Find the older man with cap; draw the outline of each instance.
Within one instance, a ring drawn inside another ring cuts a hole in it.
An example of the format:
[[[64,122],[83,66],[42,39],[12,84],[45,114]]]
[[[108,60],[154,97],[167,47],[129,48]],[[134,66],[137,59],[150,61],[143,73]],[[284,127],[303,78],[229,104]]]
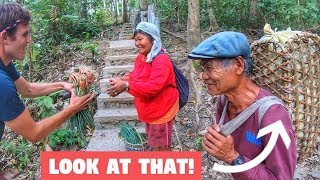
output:
[[[190,59],[201,59],[200,63],[203,70],[201,77],[203,81],[207,86],[209,95],[218,96],[216,107],[216,120],[215,124],[207,128],[203,140],[203,147],[208,153],[232,166],[244,164],[254,159],[262,152],[269,142],[271,134],[268,134],[260,138],[256,139],[259,130],[281,120],[286,132],[291,140],[288,149],[281,138],[278,138],[273,149],[266,159],[256,166],[246,171],[232,174],[235,179],[242,179],[246,180],[251,179],[275,179],[288,180],[293,178],[294,173],[297,161],[297,155],[295,137],[290,115],[282,102],[266,90],[255,85],[250,78],[253,70],[253,60],[250,58],[251,54],[250,46],[246,37],[242,33],[234,32],[222,32],[216,34],[202,42],[188,55]]]

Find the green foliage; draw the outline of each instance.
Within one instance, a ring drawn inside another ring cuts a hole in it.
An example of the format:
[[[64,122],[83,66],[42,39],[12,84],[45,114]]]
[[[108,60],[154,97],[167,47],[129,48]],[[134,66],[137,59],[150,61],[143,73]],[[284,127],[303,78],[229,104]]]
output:
[[[83,1],[77,0],[73,1],[65,0],[52,1],[46,0],[35,0],[31,1],[24,1],[24,6],[29,9],[32,15],[32,31],[37,33],[32,34],[33,41],[37,43],[37,61],[33,63],[33,68],[36,70],[58,59],[65,58],[69,52],[68,45],[75,42],[86,41],[96,36],[108,26],[114,22],[113,17],[103,6],[103,2],[101,1],[94,0],[89,3],[83,3]],[[27,67],[24,63],[22,68]],[[88,12],[83,14],[83,10]],[[28,55],[27,58],[31,58]]]
[[[195,69],[195,70],[199,71],[201,67],[200,62],[199,60],[195,60],[197,61],[193,61],[193,65]]]
[[[37,63],[37,58],[39,53],[40,47],[39,49],[39,44],[35,43],[31,43],[33,44],[30,44],[27,50],[28,54],[25,56],[24,60],[20,61],[15,61],[15,66],[18,71],[22,74],[27,73],[27,72],[29,69],[30,63],[32,66],[32,68],[37,69],[39,69],[41,64]],[[29,79],[27,79],[30,81],[33,81]]]
[[[40,110],[40,111],[37,112],[37,115],[42,119],[46,117],[52,116],[55,113],[53,109],[52,111],[53,99],[49,96],[41,96],[43,97],[39,97],[35,98],[35,103],[36,103]]]
[[[60,31],[62,31],[62,35],[64,35],[64,39],[67,40],[70,38],[77,38],[85,40],[87,40],[98,34],[101,30],[98,23],[97,23],[96,19],[92,18],[88,20],[83,18],[79,16],[72,15],[66,14],[68,15],[62,15],[58,22],[57,21]]]
[[[58,129],[49,135],[48,140],[48,144],[55,150],[62,150],[60,149],[68,150],[72,147],[76,145],[80,146],[78,147],[83,147],[84,145],[84,144],[81,138],[73,131],[69,129]]]
[[[139,0],[128,0],[128,3],[127,4],[130,9],[139,9],[140,5],[140,4]]]
[[[0,170],[4,170],[7,167],[12,167],[17,168],[21,171],[25,169],[29,164],[31,161],[32,155],[36,148],[30,144],[25,140],[21,138],[22,139],[14,139],[9,141],[5,140],[1,140],[0,147],[0,164],[6,164],[6,166],[3,166]],[[10,161],[5,161],[5,160],[9,160]]]
[[[156,3],[156,11],[157,11],[156,15],[160,20],[162,22],[169,25],[179,29],[180,27],[178,26],[185,26],[187,25],[188,11],[188,2],[185,0],[174,0],[176,1],[168,0],[162,0],[164,1],[157,0]],[[180,22],[179,21],[180,24],[177,23],[178,18]]]
[[[267,23],[272,24],[273,27],[276,27],[281,29],[285,29],[289,27],[296,29],[302,30],[308,27],[312,27],[318,25],[320,22],[320,13],[319,2],[315,0],[261,0],[257,5],[258,9],[262,12],[263,18]]]
[[[63,92],[61,91],[57,91],[59,92],[55,92],[47,96],[43,96],[35,98],[32,105],[30,106],[34,106],[36,109],[37,114],[36,114],[38,119],[43,119],[53,115],[56,114],[56,110],[53,108],[54,102],[55,104],[55,99]]]
[[[113,16],[109,14],[108,13],[108,12],[103,9],[99,9],[97,12],[92,15],[94,20],[98,25],[98,27],[108,27],[109,25],[114,23],[114,21],[115,21]]]
[[[243,30],[250,29],[254,26],[262,29],[266,22],[277,28],[281,29],[285,29],[289,27],[300,30],[311,28],[320,24],[320,0],[259,0],[256,7],[257,13],[257,17],[250,17],[250,1],[246,0],[212,0],[212,5],[218,24],[222,30]],[[156,0],[157,15],[160,19],[162,24],[166,24],[175,27],[177,23],[178,18],[181,23],[186,26],[188,17],[188,1],[184,0],[174,0],[176,1],[166,0],[162,1]],[[207,4],[207,0],[200,0],[200,21],[201,29],[207,29],[209,25],[209,16]]]
[[[247,27],[249,15],[249,1],[245,0],[216,0],[215,8],[215,12],[218,24],[219,24],[222,29],[243,29]]]
[[[88,50],[89,50],[92,56],[92,60],[95,61],[96,57],[99,53],[99,44],[97,43],[87,42],[83,44],[82,45],[83,49]]]
[[[195,140],[196,149],[199,151],[203,151],[202,142],[203,137],[197,137]]]

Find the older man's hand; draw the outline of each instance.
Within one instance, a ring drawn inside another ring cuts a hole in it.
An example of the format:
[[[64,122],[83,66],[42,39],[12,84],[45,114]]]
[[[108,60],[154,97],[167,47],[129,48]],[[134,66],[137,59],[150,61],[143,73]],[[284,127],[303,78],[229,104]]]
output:
[[[208,127],[207,130],[208,132],[204,135],[202,145],[204,149],[205,150],[210,154],[214,156],[220,160],[224,161],[229,164],[235,159],[239,156],[239,154],[234,148],[234,142],[232,136],[230,135],[226,137],[219,133],[220,131],[220,127],[216,124],[211,127]]]

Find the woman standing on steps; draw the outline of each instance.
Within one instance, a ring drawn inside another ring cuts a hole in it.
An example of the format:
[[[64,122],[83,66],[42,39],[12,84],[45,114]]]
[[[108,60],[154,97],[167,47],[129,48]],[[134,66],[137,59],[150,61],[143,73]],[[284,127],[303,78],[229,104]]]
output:
[[[134,33],[135,45],[139,51],[139,55],[136,57],[133,71],[123,77],[110,80],[111,87],[106,90],[108,94],[113,97],[125,91],[134,96],[134,101],[138,114],[139,120],[146,123],[146,132],[149,146],[153,148],[154,151],[167,151],[171,150],[172,130],[174,119],[179,109],[179,93],[176,86],[175,76],[172,63],[168,56],[162,52],[160,32],[157,26],[151,23],[145,22],[139,22]]]

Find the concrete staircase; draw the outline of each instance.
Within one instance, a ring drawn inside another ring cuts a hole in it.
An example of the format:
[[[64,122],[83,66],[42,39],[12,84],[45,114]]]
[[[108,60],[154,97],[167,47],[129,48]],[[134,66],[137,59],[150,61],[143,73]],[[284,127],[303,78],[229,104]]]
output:
[[[144,131],[144,125],[137,120],[137,113],[133,101],[133,96],[125,92],[122,93],[115,97],[111,97],[105,93],[107,88],[109,87],[109,80],[110,78],[122,76],[126,73],[132,71],[134,60],[138,53],[136,48],[134,45],[134,40],[127,38],[132,37],[132,24],[124,24],[120,33],[119,40],[117,41],[111,41],[109,44],[109,48],[106,49],[107,55],[105,58],[105,67],[103,68],[102,77],[100,81],[100,88],[101,94],[97,98],[97,103],[98,109],[94,117],[95,130],[89,143],[86,151],[125,151],[125,147],[124,144],[118,136],[119,130],[119,122],[127,121],[133,124],[140,131]]]
[[[132,39],[133,35],[133,25],[130,23],[125,23],[122,27],[119,37],[119,40],[128,39]]]

